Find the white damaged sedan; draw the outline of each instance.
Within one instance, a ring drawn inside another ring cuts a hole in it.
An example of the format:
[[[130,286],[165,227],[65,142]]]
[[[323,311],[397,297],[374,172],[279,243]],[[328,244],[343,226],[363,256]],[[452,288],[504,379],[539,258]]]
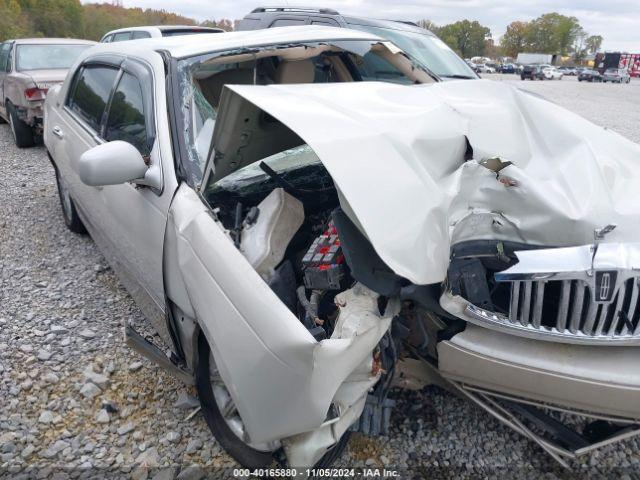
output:
[[[171,348],[169,356],[124,324],[127,343],[197,389],[206,421],[220,444],[243,466],[260,467],[274,462],[299,467],[330,464],[342,452],[351,431],[385,434],[393,404],[389,392],[396,387],[419,388],[436,383],[471,400],[562,462],[640,432],[640,299],[640,247],[639,146],[537,97],[497,83],[482,80],[442,82],[392,43],[362,32],[320,27],[290,28],[103,44],[86,51],[62,85],[51,90],[46,100],[44,140],[56,172],[64,220],[73,232],[89,232],[154,327]],[[553,415],[558,410],[580,415],[587,423],[584,431],[575,432]]]

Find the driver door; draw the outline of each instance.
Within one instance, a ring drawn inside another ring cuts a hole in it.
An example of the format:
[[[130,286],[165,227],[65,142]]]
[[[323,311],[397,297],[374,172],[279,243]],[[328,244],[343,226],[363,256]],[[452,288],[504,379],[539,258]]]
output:
[[[106,142],[117,140],[128,142],[137,148],[151,169],[158,173],[161,185],[163,180],[160,144],[155,121],[154,77],[149,65],[130,58],[114,57],[96,57],[86,61],[77,74],[59,118],[46,128],[56,128],[57,147],[69,161],[58,163],[85,225],[131,295],[160,333],[165,330],[164,311],[165,307],[162,265],[163,244],[167,213],[173,193],[172,188],[151,188],[131,182],[117,185],[90,186],[83,183],[75,171],[75,165],[82,154],[94,147]]]

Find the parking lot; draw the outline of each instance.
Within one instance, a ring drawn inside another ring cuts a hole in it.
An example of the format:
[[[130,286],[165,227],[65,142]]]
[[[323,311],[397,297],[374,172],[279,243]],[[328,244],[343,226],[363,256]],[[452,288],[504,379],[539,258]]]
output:
[[[21,151],[13,145],[8,125],[0,125],[0,278],[0,476],[32,478],[99,475],[105,471],[151,478],[153,473],[138,466],[170,467],[173,475],[195,463],[183,476],[202,470],[220,475],[219,468],[236,466],[216,443],[196,407],[195,391],[187,389],[161,370],[132,352],[122,341],[122,322],[130,319],[149,335],[140,313],[89,237],[72,234],[65,228],[60,211],[53,172],[43,146]],[[551,479],[567,474],[534,444],[490,418],[478,408],[432,386],[424,391],[399,394],[389,437],[353,436],[349,449],[336,466],[397,468],[415,478],[444,476],[450,467],[462,474],[504,475],[506,469],[521,478],[538,478],[545,471]],[[485,75],[488,79],[511,84],[545,97],[627,137],[640,143],[640,79],[635,79],[628,85],[578,83],[574,76],[558,81],[521,81],[517,75]],[[589,474],[637,474],[640,468],[640,439],[630,439],[614,447],[606,447],[573,464],[577,478]],[[99,412],[107,404],[108,416]]]

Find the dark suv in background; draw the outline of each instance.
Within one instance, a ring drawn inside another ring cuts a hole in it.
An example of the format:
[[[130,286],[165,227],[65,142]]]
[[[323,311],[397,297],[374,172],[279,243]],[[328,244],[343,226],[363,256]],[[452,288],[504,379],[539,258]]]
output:
[[[236,28],[237,31],[263,29],[287,26],[320,25],[354,29],[374,34],[392,42],[410,55],[436,76],[441,79],[478,79],[478,75],[452,50],[433,33],[410,22],[382,20],[342,15],[334,9],[297,7],[260,7],[255,9],[241,20]]]
[[[521,73],[521,80],[529,79],[532,80],[538,79],[543,80],[544,76],[542,71],[542,67],[538,65],[525,65]]]

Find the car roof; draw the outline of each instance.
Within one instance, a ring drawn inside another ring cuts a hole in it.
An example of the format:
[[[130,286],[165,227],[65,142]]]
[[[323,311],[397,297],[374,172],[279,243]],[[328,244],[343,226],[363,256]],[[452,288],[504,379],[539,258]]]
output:
[[[20,38],[22,39],[9,40],[19,44],[47,45],[91,45],[97,42],[86,40],[81,39],[59,38]]]
[[[290,26],[269,29],[206,34],[174,37],[168,37],[141,39],[130,41],[97,44],[86,54],[103,53],[136,54],[144,54],[150,51],[165,51],[175,58],[184,58],[216,51],[255,47],[264,45],[336,40],[384,40],[374,34],[342,28],[319,26]]]
[[[431,31],[423,28],[411,21],[384,19],[379,19],[349,15],[343,15],[339,12],[330,8],[322,8],[303,6],[280,6],[263,6],[256,8],[249,13],[245,18],[255,18],[259,15],[271,16],[275,16],[280,14],[302,16],[340,17],[348,24],[353,24],[398,30],[430,35],[435,36]]]
[[[347,24],[352,24],[382,28],[390,29],[421,34],[427,34],[435,37],[434,33],[411,22],[396,20],[375,19],[371,18],[354,16],[349,16],[341,15]]]
[[[144,26],[126,27],[109,31],[103,37],[107,35],[116,33],[134,31],[146,31],[154,29],[164,32],[179,30],[197,30],[210,31],[214,32],[223,31],[222,29],[211,27],[207,27],[192,25],[152,25],[148,26]]]

